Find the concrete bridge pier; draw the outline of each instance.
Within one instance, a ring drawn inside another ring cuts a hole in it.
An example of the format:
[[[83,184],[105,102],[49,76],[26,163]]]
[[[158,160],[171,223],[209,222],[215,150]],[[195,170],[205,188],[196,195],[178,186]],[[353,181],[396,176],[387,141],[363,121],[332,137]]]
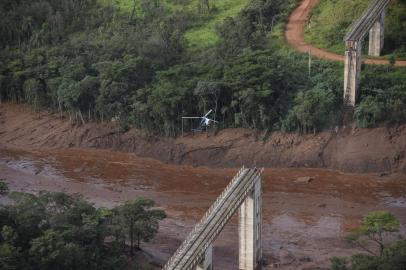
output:
[[[239,270],[251,270],[260,269],[262,258],[262,247],[261,243],[262,239],[262,193],[261,180],[259,177],[255,183],[254,188],[247,197],[239,209]]]
[[[213,264],[213,246],[211,243],[208,248],[206,250],[204,256],[198,265],[197,264],[196,270],[212,270],[214,269]]]
[[[369,55],[372,56],[380,56],[384,43],[384,26],[385,16],[385,12],[384,10],[372,27],[369,32]]]
[[[361,60],[362,47],[362,43],[359,39],[359,41],[346,41],[345,64],[344,62],[345,67],[344,80],[344,104],[347,105],[353,106],[357,103],[359,94],[358,92],[358,88],[360,80],[361,65],[362,59]]]

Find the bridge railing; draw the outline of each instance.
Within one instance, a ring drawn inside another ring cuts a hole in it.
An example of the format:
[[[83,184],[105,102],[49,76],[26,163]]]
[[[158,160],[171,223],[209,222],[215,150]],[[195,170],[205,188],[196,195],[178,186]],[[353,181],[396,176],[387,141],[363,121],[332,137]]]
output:
[[[375,23],[386,7],[389,4],[390,0],[373,0],[368,7],[357,21],[351,25],[350,29],[344,38],[344,41],[358,41],[364,38],[373,25]]]
[[[241,180],[254,180],[252,181],[244,181],[241,189],[243,192],[237,197],[233,198],[237,200],[230,206],[232,207],[219,218],[217,223],[213,223],[212,232],[208,235],[202,240],[201,240],[198,248],[195,248],[195,253],[191,254],[187,254],[187,252],[183,252],[184,256],[189,257],[192,261],[188,260],[184,266],[183,264],[181,270],[191,270],[193,266],[199,263],[200,257],[208,247],[214,240],[224,227],[231,217],[240,206],[247,196],[249,192],[251,192],[256,182],[255,180],[263,173],[263,169],[255,169],[253,170],[249,170],[247,174],[245,174]],[[208,226],[207,220],[203,223],[198,225],[197,227],[199,231],[202,226]],[[192,237],[186,240],[193,241],[197,241]],[[180,262],[183,257],[176,257]],[[170,269],[178,269],[176,268],[167,268]],[[227,195],[227,192],[224,194]]]
[[[208,247],[221,231],[234,213],[241,205],[246,198],[248,194],[253,190],[256,181],[249,181],[244,185],[242,194],[238,194],[241,196],[236,197],[237,201],[232,205],[231,209],[225,213],[225,216],[219,220],[219,223],[215,224],[214,229],[214,233],[210,234],[207,240],[202,242],[203,246],[200,250],[205,251]],[[263,169],[254,169],[252,174],[248,174],[244,176],[250,179],[257,179],[263,173]],[[200,261],[200,257],[196,256],[193,261],[191,265],[195,265]],[[191,270],[191,269],[189,264],[187,270]]]
[[[176,251],[174,254],[165,265],[163,269],[165,270],[169,268],[167,267],[172,264],[179,254],[183,253],[184,250],[186,246],[190,243],[188,240],[192,239],[195,234],[199,230],[216,207],[218,207],[220,203],[224,198],[226,194],[230,191],[231,188],[240,177],[245,170],[246,170],[244,166],[243,166],[233,178],[227,186],[216,200],[210,207],[206,212],[202,219],[201,219],[188,235],[186,239]]]

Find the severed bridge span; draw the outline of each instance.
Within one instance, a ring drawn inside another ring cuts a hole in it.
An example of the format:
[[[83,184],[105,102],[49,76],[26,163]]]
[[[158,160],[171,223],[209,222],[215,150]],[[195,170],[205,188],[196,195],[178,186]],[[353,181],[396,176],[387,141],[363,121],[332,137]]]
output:
[[[360,83],[362,44],[364,39],[369,33],[369,49],[368,54],[372,56],[380,56],[384,43],[384,32],[385,10],[391,0],[372,0],[369,6],[362,15],[351,27],[349,31],[344,38],[346,46],[345,59],[344,82],[344,101],[346,105],[354,106],[357,103],[359,94],[359,81]]]
[[[232,180],[188,236],[163,268],[165,270],[213,270],[213,242],[236,211],[239,210],[239,270],[252,270],[260,268],[262,259],[261,230],[262,232],[262,193],[261,176],[264,169],[248,169],[243,167]]]

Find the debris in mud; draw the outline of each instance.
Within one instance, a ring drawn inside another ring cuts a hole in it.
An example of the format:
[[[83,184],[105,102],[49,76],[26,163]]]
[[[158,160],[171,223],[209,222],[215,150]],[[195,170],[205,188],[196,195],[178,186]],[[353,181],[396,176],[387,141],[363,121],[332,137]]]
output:
[[[379,177],[384,177],[389,175],[389,173],[387,172],[383,172],[379,174]]]
[[[311,258],[307,256],[302,256],[304,257],[300,257],[299,260],[301,262],[310,262],[313,260]]]
[[[330,270],[330,268],[326,268],[315,266],[314,268],[313,266],[311,267],[302,268],[302,270]]]
[[[305,176],[307,177],[301,177],[297,178],[294,182],[296,183],[303,184],[308,184],[314,180],[314,178],[313,177],[309,177]]]
[[[289,251],[282,251],[280,257],[280,265],[289,265],[295,262],[296,260],[295,256]]]

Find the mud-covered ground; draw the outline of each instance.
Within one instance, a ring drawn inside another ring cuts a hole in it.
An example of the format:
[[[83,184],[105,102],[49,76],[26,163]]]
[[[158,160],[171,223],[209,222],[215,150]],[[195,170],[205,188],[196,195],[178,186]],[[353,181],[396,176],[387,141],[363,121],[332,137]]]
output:
[[[148,135],[139,130],[131,129],[124,133],[119,133],[116,125],[111,122],[98,123],[90,122],[83,125],[72,124],[67,116],[60,117],[59,113],[35,112],[29,106],[5,103],[0,105],[0,144],[11,146],[21,149],[32,148],[36,149],[49,148],[57,149],[76,148],[87,148],[108,149],[133,153],[140,157],[154,158],[165,163],[184,165],[219,167],[259,166],[266,167],[324,168],[357,173],[373,172],[377,173],[386,172],[401,172],[406,173],[406,125],[368,129],[358,129],[352,126],[344,126],[314,134],[302,135],[294,133],[290,134],[246,129],[228,129],[212,132],[192,135],[188,132],[185,137],[170,138]]]
[[[42,190],[61,191],[76,195],[80,195],[99,206],[107,207],[141,196],[152,198],[168,213],[168,218],[162,222],[158,235],[152,242],[144,245],[144,249],[162,263],[174,252],[186,235],[238,170],[238,168],[216,169],[169,165],[150,159],[141,159],[132,154],[100,150],[69,149],[61,150],[50,149],[32,150],[21,150],[17,148],[3,145],[0,149],[0,178],[4,178],[13,191],[37,192]],[[332,256],[346,256],[358,251],[345,242],[343,238],[349,230],[359,225],[362,215],[370,211],[386,209],[396,215],[402,223],[402,233],[406,235],[406,174],[381,175],[377,174],[346,174],[335,171],[311,169],[266,169],[263,176],[264,196],[263,209],[264,213],[263,240],[264,257],[269,264],[268,269],[305,269],[315,267],[329,267],[328,258]],[[222,233],[215,243],[215,265],[217,269],[236,269],[238,241],[236,217]],[[295,181],[300,177],[313,177],[309,183],[299,183]]]

